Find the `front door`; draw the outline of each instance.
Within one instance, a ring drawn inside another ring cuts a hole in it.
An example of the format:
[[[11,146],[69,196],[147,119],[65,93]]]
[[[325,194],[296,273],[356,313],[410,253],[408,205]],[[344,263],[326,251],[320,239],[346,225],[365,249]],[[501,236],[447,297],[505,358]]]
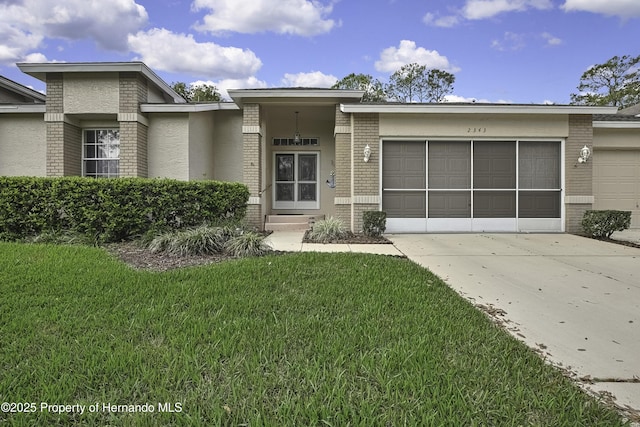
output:
[[[318,163],[318,152],[282,152],[274,153],[274,192],[273,209],[319,209]]]

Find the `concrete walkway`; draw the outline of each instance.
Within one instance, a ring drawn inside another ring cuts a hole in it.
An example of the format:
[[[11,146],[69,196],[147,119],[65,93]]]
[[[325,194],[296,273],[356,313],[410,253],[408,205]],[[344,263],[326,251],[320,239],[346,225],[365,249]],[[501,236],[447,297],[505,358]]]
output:
[[[301,243],[303,232],[290,233],[278,232],[268,237],[275,249],[285,251],[364,252],[406,256],[436,274],[460,294],[490,314],[514,336],[523,341],[553,364],[567,370],[588,389],[613,395],[618,406],[640,412],[640,249],[598,241],[568,234],[409,234],[387,235],[394,245],[311,245]]]

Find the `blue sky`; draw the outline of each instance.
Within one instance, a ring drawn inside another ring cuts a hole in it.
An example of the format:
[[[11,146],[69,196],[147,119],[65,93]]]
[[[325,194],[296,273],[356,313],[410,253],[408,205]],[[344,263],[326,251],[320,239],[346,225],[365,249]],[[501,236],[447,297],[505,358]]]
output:
[[[454,73],[456,80],[450,101],[466,101],[528,103],[568,103],[581,75],[589,66],[604,62],[615,55],[640,55],[640,0],[219,0],[0,0],[0,74],[37,90],[44,90],[44,84],[18,71],[15,62],[46,62],[143,61],[167,82],[205,82],[214,84],[226,94],[226,89],[298,86],[327,87],[351,72],[369,74],[385,83],[393,71],[405,64],[415,62]]]

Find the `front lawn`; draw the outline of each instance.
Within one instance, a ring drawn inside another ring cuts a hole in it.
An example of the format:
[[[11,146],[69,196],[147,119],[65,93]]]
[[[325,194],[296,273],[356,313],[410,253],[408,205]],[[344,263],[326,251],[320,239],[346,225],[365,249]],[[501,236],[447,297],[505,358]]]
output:
[[[617,413],[589,397],[522,344],[506,334],[433,275],[406,259],[362,254],[328,254],[300,253],[252,258],[159,273],[133,270],[98,248],[0,243],[0,402],[15,402],[0,413],[0,424],[31,425],[234,425],[267,426],[534,425],[623,425]],[[55,414],[56,407],[42,405],[73,405],[74,413]],[[35,408],[30,414],[10,412]]]

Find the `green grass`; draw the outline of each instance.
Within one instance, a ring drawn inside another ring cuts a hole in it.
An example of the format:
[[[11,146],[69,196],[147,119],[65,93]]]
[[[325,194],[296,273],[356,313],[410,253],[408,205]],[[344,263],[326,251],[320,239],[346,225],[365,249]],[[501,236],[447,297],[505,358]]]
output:
[[[596,402],[516,340],[504,333],[432,274],[405,259],[362,254],[323,254],[305,253],[261,257],[161,273],[133,271],[98,248],[0,243],[0,402],[35,402],[39,410],[28,414],[0,413],[0,424],[19,425],[175,425],[326,426],[477,425],[614,426],[623,424],[616,412]],[[97,413],[59,415],[40,411],[39,403],[101,405]],[[103,412],[101,404],[122,405],[152,403],[155,413]],[[158,402],[180,403],[181,413],[158,413]]]

